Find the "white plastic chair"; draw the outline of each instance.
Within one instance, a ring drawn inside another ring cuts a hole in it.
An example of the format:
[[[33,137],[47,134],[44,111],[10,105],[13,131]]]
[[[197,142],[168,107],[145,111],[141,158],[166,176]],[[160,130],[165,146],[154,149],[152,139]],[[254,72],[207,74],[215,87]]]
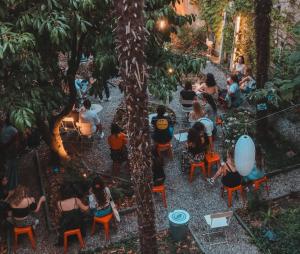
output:
[[[182,110],[186,115],[186,118],[188,121],[189,113],[193,111],[193,106],[192,108],[194,100],[186,100],[180,99],[181,106]],[[186,106],[186,105],[190,105],[188,106]],[[184,107],[183,105],[184,105],[185,105]]]
[[[204,218],[208,228],[209,233],[203,234],[208,236],[208,239],[210,243],[210,245],[220,244],[224,243],[228,243],[227,235],[226,230],[230,224],[231,219],[233,215],[233,211],[229,211],[225,212],[221,212],[208,215],[205,215]],[[210,236],[214,234],[221,233],[223,232],[225,236],[225,241],[215,242],[211,242]]]

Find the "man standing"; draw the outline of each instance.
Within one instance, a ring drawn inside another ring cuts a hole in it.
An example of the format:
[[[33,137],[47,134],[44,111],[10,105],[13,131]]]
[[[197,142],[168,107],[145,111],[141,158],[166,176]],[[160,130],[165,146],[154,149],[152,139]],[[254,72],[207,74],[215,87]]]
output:
[[[17,162],[17,156],[18,134],[18,130],[13,126],[11,124],[9,120],[9,115],[8,115],[4,118],[0,119],[0,151],[3,156],[3,162],[2,160],[5,170],[5,175],[7,176],[8,182],[8,190],[12,190],[16,187],[18,183]]]

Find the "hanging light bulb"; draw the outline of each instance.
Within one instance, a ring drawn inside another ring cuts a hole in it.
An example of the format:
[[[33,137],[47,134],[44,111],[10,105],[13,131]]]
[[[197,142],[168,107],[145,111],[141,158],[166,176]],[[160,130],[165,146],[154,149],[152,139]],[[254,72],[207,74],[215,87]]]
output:
[[[157,21],[157,25],[159,30],[162,31],[166,29],[168,25],[168,23],[166,19],[161,19]]]
[[[171,67],[168,68],[168,73],[171,74],[175,73],[174,72],[174,69]]]

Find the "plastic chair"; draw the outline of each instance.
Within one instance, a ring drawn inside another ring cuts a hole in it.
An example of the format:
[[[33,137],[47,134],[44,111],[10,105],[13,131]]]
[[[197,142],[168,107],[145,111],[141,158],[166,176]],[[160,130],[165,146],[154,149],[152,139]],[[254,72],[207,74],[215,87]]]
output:
[[[214,152],[210,152],[205,155],[205,159],[207,163],[207,173],[210,178],[211,172],[212,165],[216,164],[219,165],[220,163],[220,157],[218,153]]]
[[[113,216],[112,212],[111,214],[105,215],[107,216],[99,217],[94,217],[93,221],[92,230],[91,234],[93,235],[95,231],[96,222],[97,223],[101,223],[104,227],[105,235],[105,239],[108,240],[109,240],[110,236],[109,231],[109,223]]]
[[[210,243],[210,245],[219,244],[228,243],[228,238],[225,230],[230,224],[231,219],[233,215],[233,211],[229,211],[225,212],[222,212],[206,215],[204,217],[206,223],[208,227],[208,233],[202,235],[207,235]],[[225,241],[215,242],[212,243],[210,237],[211,235],[216,234],[221,232],[224,232],[225,237]]]
[[[161,152],[166,151],[168,151],[168,154],[170,158],[174,158],[173,157],[172,145],[170,141],[169,143],[163,144],[157,144],[157,151],[159,156],[161,157]]]
[[[203,171],[203,175],[206,176],[206,171],[205,164],[202,160],[201,162],[196,162],[192,163],[191,162],[190,171],[189,181],[192,182],[194,174],[195,169],[198,167],[202,168]]]
[[[85,243],[84,245],[84,243],[80,229],[72,229],[74,230],[69,230],[64,232],[64,253],[68,252],[67,251],[68,245],[68,237],[72,235],[76,235],[80,244],[80,247],[83,248],[84,248]]]
[[[254,189],[254,191],[260,190],[259,189],[261,185],[261,184],[265,183],[265,188],[267,192],[268,197],[269,195],[269,189],[268,180],[267,176],[265,176],[261,178],[253,181]]]
[[[157,186],[153,186],[152,188],[152,192],[155,193],[160,193],[162,194],[162,198],[164,205],[165,208],[167,208],[166,194],[165,187],[164,185],[161,185]]]
[[[36,243],[33,235],[33,231],[31,226],[27,226],[29,227],[14,227],[14,252],[16,252],[17,248],[18,236],[22,234],[27,234],[29,239],[31,243],[32,248],[35,249],[36,247]]]
[[[221,193],[223,198],[224,192],[224,188],[227,191],[228,195],[228,207],[231,207],[232,205],[232,193],[236,191],[240,191],[240,193],[242,197],[243,200],[244,198],[243,188],[242,185],[239,185],[239,186],[231,188],[229,187],[223,186],[221,189],[222,192]]]
[[[180,99],[181,107],[183,112],[184,112],[186,116],[186,120],[190,119],[189,118],[189,113],[193,111],[193,104],[194,100],[186,100]],[[187,106],[182,106],[184,105],[189,105]]]

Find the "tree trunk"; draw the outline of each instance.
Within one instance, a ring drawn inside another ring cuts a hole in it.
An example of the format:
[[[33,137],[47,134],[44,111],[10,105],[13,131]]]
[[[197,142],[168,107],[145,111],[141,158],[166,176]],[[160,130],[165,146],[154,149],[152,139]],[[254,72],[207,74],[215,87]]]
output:
[[[255,0],[255,33],[256,55],[256,82],[257,88],[264,88],[265,83],[268,81],[268,75],[270,60],[270,40],[271,18],[272,0]],[[267,119],[257,121],[257,137],[260,141],[264,138],[263,136],[268,124]],[[257,119],[264,118],[268,110],[260,110],[257,104]],[[258,104],[265,104],[263,101]]]
[[[144,1],[120,0],[115,0],[115,9],[117,13],[118,20],[116,32],[117,38],[117,50],[120,69],[120,74],[122,78],[125,95],[125,99],[128,117],[128,124],[127,128],[129,140],[129,161],[135,192],[137,207],[141,253],[157,253],[156,233],[155,222],[155,214],[152,197],[151,184],[152,180],[151,165],[151,144],[149,132],[148,111],[148,100],[146,80],[146,67],[144,50],[146,41],[146,34],[144,26],[144,18],[143,14],[144,6]]]

